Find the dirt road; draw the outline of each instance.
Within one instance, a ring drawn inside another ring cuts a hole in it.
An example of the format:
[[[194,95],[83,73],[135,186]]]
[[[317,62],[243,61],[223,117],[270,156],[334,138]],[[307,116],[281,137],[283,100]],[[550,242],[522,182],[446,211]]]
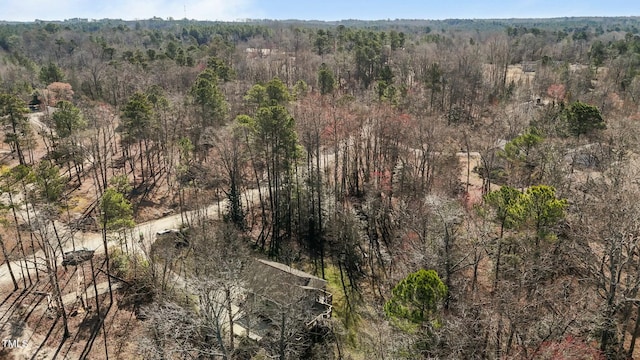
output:
[[[182,214],[175,214],[139,224],[131,232],[134,236],[127,237],[129,249],[136,249],[140,233],[147,239],[154,241],[156,232],[164,229],[179,228],[182,222],[182,218],[191,218],[199,214],[203,214],[213,219],[218,219],[221,215],[217,210],[224,211],[227,206],[227,200],[223,200],[200,210],[189,211]],[[97,254],[103,253],[104,249],[102,237],[101,233],[91,232],[79,232],[75,235],[75,249],[85,248],[91,250],[95,250]],[[7,263],[0,265],[0,289],[11,284],[11,278],[9,274]],[[22,279],[20,269],[25,266],[22,260],[11,261],[11,267],[18,281]],[[244,192],[243,195],[251,203],[256,203],[258,200],[258,189],[251,189]],[[64,247],[64,252],[73,251],[74,245],[69,240]],[[35,254],[38,259],[44,259],[44,254],[40,251]],[[36,273],[31,264],[29,267],[31,273]],[[62,263],[61,254],[57,262]],[[44,268],[44,262],[40,265]]]
[[[127,236],[129,248],[134,249],[138,247],[137,242],[141,233],[147,240],[154,241],[156,232],[165,229],[178,228],[181,224],[183,218],[194,217],[197,213],[202,213],[211,218],[220,218],[219,210],[223,212],[227,205],[227,201],[223,200],[200,210],[189,211],[182,214],[175,214],[139,224],[131,231],[132,236]],[[480,164],[480,154],[476,152],[471,152],[468,158],[466,153],[457,153],[461,166],[460,182],[465,185],[467,181],[467,159],[470,163],[469,187],[470,197],[481,197],[482,179],[472,170]],[[73,245],[70,240],[63,246],[64,252],[84,248],[95,251],[99,254],[104,252],[103,240],[101,234],[96,232],[78,232],[75,236]],[[0,266],[0,288],[12,283],[6,262]],[[248,202],[254,204],[258,203],[258,189],[249,189],[243,193],[243,203]],[[24,266],[24,261],[11,261],[11,267],[19,282],[22,278],[20,269]],[[333,161],[332,154],[323,154],[321,159],[323,167],[329,166]],[[36,116],[31,116],[30,120],[42,126],[47,126],[40,123]],[[40,259],[44,258],[43,252],[39,252],[35,255]],[[34,273],[33,265],[30,265],[30,272]],[[58,261],[62,262],[61,253]],[[264,194],[267,189],[262,189]],[[113,245],[117,245],[114,241]]]
[[[468,205],[478,204],[482,202],[482,195],[483,179],[474,169],[480,168],[482,165],[482,160],[480,152],[470,152],[467,156],[467,152],[459,152],[457,155],[461,168],[459,179],[461,183],[466,189],[467,181],[468,176],[468,192],[466,201]],[[498,190],[500,186],[495,184],[491,184],[490,191]]]

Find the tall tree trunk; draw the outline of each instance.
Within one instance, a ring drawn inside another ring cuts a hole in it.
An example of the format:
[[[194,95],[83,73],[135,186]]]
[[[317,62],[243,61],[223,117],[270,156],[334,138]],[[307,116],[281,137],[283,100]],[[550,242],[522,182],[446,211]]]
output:
[[[3,241],[1,234],[0,236],[0,245],[2,252],[4,258],[7,265],[8,270],[14,285],[14,291],[19,289],[18,283],[14,274],[11,264],[10,258],[5,245],[4,240]],[[26,288],[26,283],[25,286]]]
[[[229,320],[229,325],[230,347],[230,351],[233,352],[234,350],[234,331],[233,329],[234,323],[232,307],[231,298],[231,292],[229,286],[225,287],[225,295],[226,299],[227,309]]]
[[[145,171],[144,166],[144,153],[142,144],[142,140],[138,140],[139,157],[140,165],[141,179],[141,183],[145,183],[146,181]]]
[[[54,232],[58,245],[58,247],[61,253],[64,251],[61,241],[61,238],[58,233],[57,228],[55,224],[55,220],[51,220],[51,222]]]
[[[11,208],[15,226],[18,241],[20,246],[22,258],[24,262],[24,269],[22,277],[26,289],[26,279],[28,278],[30,286],[33,283],[31,277],[29,269],[29,265],[26,253],[24,249],[24,244],[22,238],[14,203],[13,200],[12,192],[8,190],[9,200],[9,204]],[[31,250],[35,253],[35,249]],[[26,278],[24,273],[24,272],[26,272]]]
[[[498,239],[498,244],[495,263],[495,272],[493,288],[493,295],[497,294],[498,289],[498,285],[500,269],[501,262],[502,248],[502,242],[504,231],[504,224],[501,224],[500,235]]]
[[[632,336],[627,354],[628,358],[632,358],[635,348],[635,344],[637,339],[640,334],[640,306],[637,305],[637,309],[635,323],[634,329],[632,335]]]
[[[36,244],[33,231],[29,232],[31,242],[32,252],[35,270],[36,270],[36,280],[39,279],[39,271],[36,253],[36,248],[35,244]],[[25,201],[25,210],[27,217],[27,222],[29,229],[33,228],[32,226],[31,217],[29,209],[29,203]],[[23,191],[23,194],[28,194],[24,180],[21,183]]]
[[[320,254],[321,270],[322,278],[325,279],[325,266],[324,259],[325,255],[324,244],[323,219],[322,212],[322,174],[320,164],[320,138],[319,133],[317,128],[315,133],[316,137],[315,141],[316,145],[316,189],[317,199],[318,219],[317,230],[319,238],[320,245]]]
[[[110,304],[113,304],[113,294],[111,278],[110,273],[110,259],[108,250],[107,227],[107,223],[108,221],[105,215],[102,224],[102,235],[103,245],[105,253],[105,258],[106,270],[109,292]]]
[[[63,336],[66,340],[70,335],[68,324],[67,316],[64,305],[62,294],[57,276],[57,261],[54,247],[48,242],[46,234],[41,234],[42,239],[42,249],[45,255],[45,259],[50,282],[55,292],[55,297],[58,309],[61,313],[57,314],[62,316],[63,320],[64,332]]]
[[[18,137],[17,124],[15,120],[14,121],[13,116],[11,117],[12,133],[13,133],[15,149],[18,155],[19,163],[21,165],[26,165],[25,160],[21,145],[20,144],[20,138]]]
[[[265,200],[264,202],[258,171],[256,165],[256,160],[250,144],[249,138],[247,133],[245,132],[245,140],[249,152],[249,156],[251,160],[253,172],[258,192],[260,205],[261,215],[261,230],[259,235],[256,240],[256,244],[260,243],[262,251],[265,248],[266,236],[265,232],[267,224],[267,219],[265,205]]]
[[[280,330],[279,353],[279,358],[280,360],[284,360],[286,359],[285,354],[286,345],[285,336],[286,314],[287,312],[282,309],[281,319]]]
[[[77,159],[76,148],[77,144],[74,139],[72,144],[73,148],[71,156],[72,156],[72,159],[76,173],[76,178],[78,182],[78,186],[82,186],[82,176],[81,178],[82,172],[82,158],[80,162],[77,161]]]
[[[451,252],[451,237],[448,226],[445,222],[444,224],[445,236],[444,235],[445,257],[445,284],[448,290],[444,303],[444,308],[448,310],[450,302],[450,297],[452,286],[451,275],[452,277]]]

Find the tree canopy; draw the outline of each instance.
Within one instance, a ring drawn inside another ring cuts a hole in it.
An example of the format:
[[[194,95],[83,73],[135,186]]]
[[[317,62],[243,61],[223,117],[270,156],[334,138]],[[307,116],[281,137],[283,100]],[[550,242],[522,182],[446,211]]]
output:
[[[218,85],[218,76],[214,70],[208,68],[199,74],[191,88],[190,92],[200,118],[200,124],[203,128],[208,126],[221,125],[228,112],[228,106]]]
[[[137,92],[131,96],[123,108],[123,126],[128,140],[140,140],[149,134],[151,125],[153,111],[152,104],[144,93],[140,92]]]
[[[0,121],[11,129],[5,133],[5,143],[9,144],[13,150],[17,153],[20,164],[25,164],[25,158],[22,144],[29,134],[30,130],[26,115],[29,111],[27,105],[23,100],[16,96],[8,94],[0,94]]]
[[[132,205],[115,187],[109,187],[104,192],[100,201],[100,204],[102,224],[107,230],[120,230],[126,228],[130,228],[134,226]]]
[[[564,212],[568,205],[567,199],[558,199],[556,196],[556,191],[554,187],[545,185],[536,185],[527,189],[524,199],[526,208],[530,218],[533,223],[538,234],[542,235],[548,227],[555,224],[564,217]]]
[[[64,74],[61,69],[55,63],[50,63],[42,67],[39,74],[39,78],[43,83],[47,85],[56,82],[62,82],[64,79]]]
[[[570,133],[575,136],[578,136],[591,133],[596,130],[604,129],[606,128],[606,124],[602,117],[600,110],[595,106],[578,101],[576,101],[571,104],[565,110]]]
[[[318,75],[318,86],[322,95],[330,94],[335,89],[336,81],[333,73],[328,67],[325,63],[322,63]]]
[[[61,138],[66,138],[76,133],[81,130],[86,126],[86,122],[83,117],[79,109],[71,103],[67,101],[59,101],[57,105],[57,110],[53,113],[52,117],[54,121],[57,135]]]
[[[518,136],[506,144],[502,155],[510,161],[516,161],[520,162],[527,161],[530,153],[532,149],[543,141],[544,139],[538,130],[534,128],[530,128],[527,132]]]
[[[65,183],[59,172],[59,168],[48,161],[42,161],[34,168],[34,178],[41,197],[48,203],[54,203],[58,201],[63,192]]]
[[[508,229],[516,226],[522,222],[526,215],[526,208],[523,201],[523,194],[518,190],[509,186],[503,186],[498,190],[488,193],[484,198],[485,203],[495,210],[495,217],[502,229]]]
[[[385,304],[384,309],[388,317],[402,319],[419,324],[431,319],[444,299],[447,293],[447,288],[441,280],[435,270],[428,270],[422,269],[410,274],[392,289],[392,297]]]

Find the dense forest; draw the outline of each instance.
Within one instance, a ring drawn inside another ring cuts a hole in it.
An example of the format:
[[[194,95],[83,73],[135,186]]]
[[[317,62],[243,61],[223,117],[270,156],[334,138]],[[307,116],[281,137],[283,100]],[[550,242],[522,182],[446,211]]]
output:
[[[204,22],[155,18],[137,21],[78,19],[24,23],[0,22],[0,120],[5,141],[0,148],[0,340],[0,358],[177,359],[640,359],[640,184],[640,17],[482,20],[288,21]]]

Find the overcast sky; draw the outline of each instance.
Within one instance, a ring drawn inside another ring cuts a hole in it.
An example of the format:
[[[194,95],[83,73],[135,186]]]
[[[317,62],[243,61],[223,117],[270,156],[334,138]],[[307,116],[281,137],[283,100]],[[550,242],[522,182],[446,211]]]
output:
[[[582,16],[640,16],[640,0],[612,0],[606,1],[584,0],[515,0],[507,1],[457,0],[432,1],[427,0],[289,0],[86,0],[0,0],[0,20],[18,21],[49,20],[62,20],[76,17],[93,19],[112,18],[130,20],[156,17],[180,19],[185,18],[203,20],[235,20],[249,18],[321,20],[360,19],[391,19],[402,18],[406,19],[487,18],[512,18]]]

